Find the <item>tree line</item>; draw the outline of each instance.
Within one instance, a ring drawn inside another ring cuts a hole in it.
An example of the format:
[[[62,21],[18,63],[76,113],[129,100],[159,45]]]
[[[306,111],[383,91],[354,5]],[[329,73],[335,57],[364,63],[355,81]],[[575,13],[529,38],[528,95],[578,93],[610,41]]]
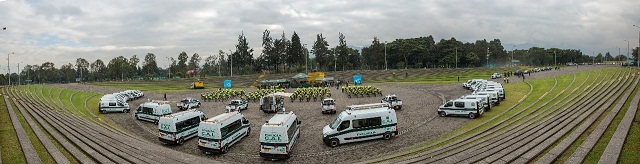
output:
[[[71,63],[65,64],[58,68],[51,62],[45,62],[39,65],[25,65],[20,74],[0,75],[0,83],[6,84],[8,76],[14,84],[19,78],[23,82],[28,79],[33,83],[61,83],[74,82],[78,80],[87,81],[102,81],[159,78],[220,76],[242,75],[268,72],[272,73],[316,71],[372,70],[391,69],[440,68],[454,68],[492,66],[503,66],[512,64],[538,66],[550,66],[570,62],[574,63],[601,62],[615,60],[627,60],[625,55],[612,56],[608,52],[604,55],[600,53],[593,57],[582,53],[581,50],[552,48],[548,49],[536,47],[506,51],[499,39],[487,40],[478,40],[472,43],[459,41],[454,38],[436,40],[431,36],[412,38],[402,38],[387,42],[373,36],[371,44],[359,49],[348,46],[346,36],[339,32],[337,45],[329,45],[326,37],[319,33],[310,48],[301,43],[299,35],[295,32],[288,38],[284,32],[275,38],[271,34],[270,30],[264,30],[262,38],[262,52],[254,58],[254,50],[249,45],[244,34],[239,35],[235,50],[219,50],[217,54],[203,58],[197,52],[189,56],[186,52],[182,52],[175,57],[166,57],[170,64],[167,68],[160,68],[157,63],[157,56],[152,53],[147,53],[142,61],[135,54],[129,58],[120,55],[106,62],[100,59],[90,62],[83,58],[76,59],[75,64]],[[633,52],[633,57],[637,58],[637,46]],[[314,57],[306,58],[311,53]],[[512,63],[513,58],[517,63]]]

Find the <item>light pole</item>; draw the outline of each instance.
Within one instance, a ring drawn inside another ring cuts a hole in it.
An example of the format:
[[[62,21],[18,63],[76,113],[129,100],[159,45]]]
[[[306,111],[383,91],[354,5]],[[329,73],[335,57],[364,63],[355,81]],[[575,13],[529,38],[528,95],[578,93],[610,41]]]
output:
[[[455,49],[455,68],[457,68],[458,60],[458,55],[457,46]]]
[[[303,49],[302,47],[303,52],[305,55],[305,73],[308,73],[308,67],[307,69],[308,65],[308,53],[306,53],[306,45],[308,44],[303,44]]]
[[[333,51],[334,63],[334,72],[338,71],[337,70],[337,56],[335,52],[336,49],[334,47]]]
[[[555,49],[554,52],[554,67],[557,68],[557,55]]]
[[[629,59],[629,53],[630,55],[629,51],[630,53],[629,49],[630,43],[628,40],[624,40],[628,43],[628,51],[627,56]]]
[[[487,53],[486,58],[487,64],[486,64],[488,68],[489,66],[489,49],[487,46]]]
[[[514,62],[513,58],[515,51],[515,45],[514,45],[512,50],[511,59],[511,66],[513,67],[514,66]]]
[[[387,60],[387,53],[386,49],[387,41],[385,41],[384,47],[384,51],[385,59],[384,57],[385,61],[385,70],[387,70],[387,65],[388,67]]]
[[[168,57],[165,58],[168,60],[169,64],[168,65],[168,78],[171,79],[171,65],[172,63],[170,58]]]
[[[9,62],[10,62],[10,54],[14,54],[14,52],[11,53],[6,56],[8,56],[7,59],[8,63],[7,61],[8,76],[8,85],[11,85],[11,78]]]
[[[18,78],[18,87],[21,83],[20,75],[20,71],[19,67],[20,63],[23,63],[21,62],[17,64],[17,68],[18,72],[17,70]]]
[[[638,56],[636,56],[636,64],[637,62],[639,69],[640,67],[640,30],[639,31],[639,37],[638,35],[639,39],[639,46],[637,50],[638,52]],[[640,29],[640,28],[639,26],[635,25],[632,26],[638,28]]]

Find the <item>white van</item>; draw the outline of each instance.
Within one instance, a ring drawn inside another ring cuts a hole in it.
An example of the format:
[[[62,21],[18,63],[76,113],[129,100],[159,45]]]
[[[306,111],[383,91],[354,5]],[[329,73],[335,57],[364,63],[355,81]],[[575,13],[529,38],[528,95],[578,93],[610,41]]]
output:
[[[441,117],[445,117],[450,115],[459,116],[467,116],[472,119],[474,119],[478,117],[484,113],[484,109],[482,108],[480,104],[480,100],[474,99],[458,99],[456,100],[452,100],[442,105],[437,109],[438,113]]]
[[[481,91],[494,91],[498,92],[498,99],[501,101],[505,99],[506,98],[504,90],[504,88],[492,87],[487,87]]]
[[[198,128],[200,122],[207,119],[204,113],[196,109],[191,109],[193,110],[189,110],[160,117],[158,125],[159,133],[159,140],[166,144],[183,144],[185,140],[187,140],[193,137],[197,136]]]
[[[98,108],[100,113],[115,112],[119,112],[128,113],[130,109],[129,104],[125,101],[116,97],[116,95],[108,94],[109,95],[105,95],[100,99],[99,104],[99,108]]]
[[[282,112],[275,115],[269,120],[264,124],[262,125],[259,139],[260,143],[260,156],[264,158],[271,159],[286,159],[290,158],[291,149],[294,145],[300,134],[299,130],[301,122],[297,119],[296,115],[292,112]]]
[[[481,103],[484,108],[484,111],[489,111],[492,106],[491,105],[490,96],[488,95],[467,95],[463,96],[459,99],[479,99]]]
[[[397,127],[397,119],[395,111],[385,103],[376,103],[374,104],[354,105],[350,106],[344,111],[339,114],[337,118],[328,125],[323,128],[323,140],[329,147],[335,147],[341,144],[381,138],[388,139],[398,134]]]
[[[217,153],[227,153],[229,147],[239,141],[243,138],[249,135],[250,131],[250,125],[248,120],[238,111],[232,112],[227,112],[201,122],[198,128],[198,148],[207,154],[216,152]]]
[[[489,95],[490,97],[491,103],[494,103],[491,105],[498,105],[500,103],[500,99],[498,97],[498,92],[496,91],[475,91],[477,92],[473,92],[472,95]]]
[[[157,124],[159,119],[161,116],[171,114],[172,112],[169,102],[170,101],[157,101],[153,100],[155,101],[142,103],[137,109],[134,116],[138,120],[143,120],[152,122],[156,124]]]

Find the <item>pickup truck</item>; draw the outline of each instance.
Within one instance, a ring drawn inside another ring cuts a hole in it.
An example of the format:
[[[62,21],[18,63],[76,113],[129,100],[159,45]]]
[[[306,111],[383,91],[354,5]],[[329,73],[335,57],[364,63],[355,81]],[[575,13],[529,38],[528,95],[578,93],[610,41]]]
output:
[[[326,98],[324,99],[323,99],[321,104],[322,108],[322,112],[323,114],[328,113],[336,114],[335,104],[335,100],[332,98]]]
[[[191,98],[184,98],[184,99],[176,104],[179,109],[181,110],[185,110],[195,108],[199,108],[201,104],[199,100]]]
[[[231,100],[231,101],[226,107],[227,111],[245,110],[248,108],[248,102],[246,100],[238,99],[233,99],[235,100]]]
[[[386,96],[381,99],[381,103],[386,103],[390,105],[388,106],[396,110],[400,110],[402,107],[402,101],[398,99],[396,95],[395,94],[391,94]]]

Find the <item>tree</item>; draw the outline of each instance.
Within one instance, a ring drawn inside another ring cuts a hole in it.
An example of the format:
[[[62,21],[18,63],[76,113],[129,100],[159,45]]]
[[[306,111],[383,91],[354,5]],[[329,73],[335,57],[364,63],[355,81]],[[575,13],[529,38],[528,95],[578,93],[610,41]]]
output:
[[[199,67],[199,64],[201,60],[201,57],[198,55],[200,54],[194,53],[190,59],[188,64],[188,68],[189,70],[193,70],[197,72]]]
[[[203,73],[200,74],[202,75],[213,75],[215,68],[215,66],[217,58],[216,56],[210,56],[205,59],[205,62],[203,66]]]
[[[223,65],[226,71],[227,66],[226,68],[227,63],[225,59],[225,52],[223,50],[219,50],[218,57],[218,76],[222,76],[222,69]]]
[[[279,72],[279,65],[282,64],[286,64],[286,58],[288,50],[287,50],[290,46],[290,42],[286,37],[284,32],[283,32],[280,39],[276,39],[274,42],[274,55],[266,59],[275,64],[276,68],[276,72]]]
[[[156,60],[156,56],[152,53],[147,53],[147,54],[145,57],[143,65],[143,71],[145,72],[145,76],[148,77],[155,77],[157,74],[158,68]]]
[[[59,80],[59,82],[64,83],[72,82],[75,81],[76,75],[73,64],[69,63],[68,64],[62,65],[60,69]]]
[[[128,61],[125,57],[121,56],[119,56],[117,57],[112,59],[107,66],[107,69],[111,79],[115,79],[119,78],[122,80],[124,80],[125,76],[124,76],[128,66],[129,66],[129,62]]]
[[[294,66],[303,66],[306,59],[305,58],[306,56],[303,48],[301,44],[300,39],[297,33],[296,34],[295,30],[291,38],[291,44],[288,45],[287,51],[287,55],[285,58],[286,62],[289,67]]]
[[[89,65],[90,65],[88,61],[83,58],[77,58],[76,63],[76,71],[80,73],[80,75],[78,75],[81,79],[81,81],[85,81],[83,79],[87,76],[89,75],[89,69],[88,71]]]
[[[345,70],[345,66],[347,62],[347,58],[349,54],[349,50],[348,49],[346,40],[344,35],[340,32],[339,35],[339,43],[336,47],[337,60],[340,66],[341,64],[343,68],[343,72]]]
[[[55,81],[57,81],[56,77],[59,77],[56,69],[54,63],[50,62],[45,62],[40,66],[41,74],[38,76],[42,78],[42,81],[40,82],[45,82],[49,83]]]
[[[177,72],[181,75],[186,72],[187,68],[187,64],[188,56],[184,51],[179,54],[178,59],[177,67],[175,72]]]
[[[130,63],[129,69],[129,73],[134,76],[138,76],[139,75],[138,72],[139,71],[138,68],[138,64],[140,60],[137,56],[138,55],[133,55],[129,60],[129,65]]]
[[[277,68],[276,59],[275,49],[273,39],[270,35],[270,31],[266,29],[263,33],[262,42],[263,49],[260,57],[262,61],[263,63],[264,61],[264,67],[270,68],[273,67]]]
[[[253,50],[249,47],[248,43],[244,34],[240,34],[238,38],[238,43],[236,46],[236,52],[232,53],[233,61],[236,67],[236,68],[240,68],[239,71],[240,72],[245,74],[250,72],[252,70],[250,69],[246,69],[251,66],[253,61],[253,53],[252,55]]]
[[[105,72],[107,69],[103,61],[99,59],[97,59],[97,60],[92,63],[91,62],[90,68],[91,66],[91,76],[93,77],[92,79],[97,81],[101,81],[106,78],[105,74],[106,74]]]
[[[318,64],[318,66],[321,70],[328,71],[331,66],[332,61],[334,60],[332,56],[331,57],[332,53],[329,50],[329,45],[322,33],[318,34],[317,33],[317,37],[312,48],[312,53],[315,55],[316,61]]]

